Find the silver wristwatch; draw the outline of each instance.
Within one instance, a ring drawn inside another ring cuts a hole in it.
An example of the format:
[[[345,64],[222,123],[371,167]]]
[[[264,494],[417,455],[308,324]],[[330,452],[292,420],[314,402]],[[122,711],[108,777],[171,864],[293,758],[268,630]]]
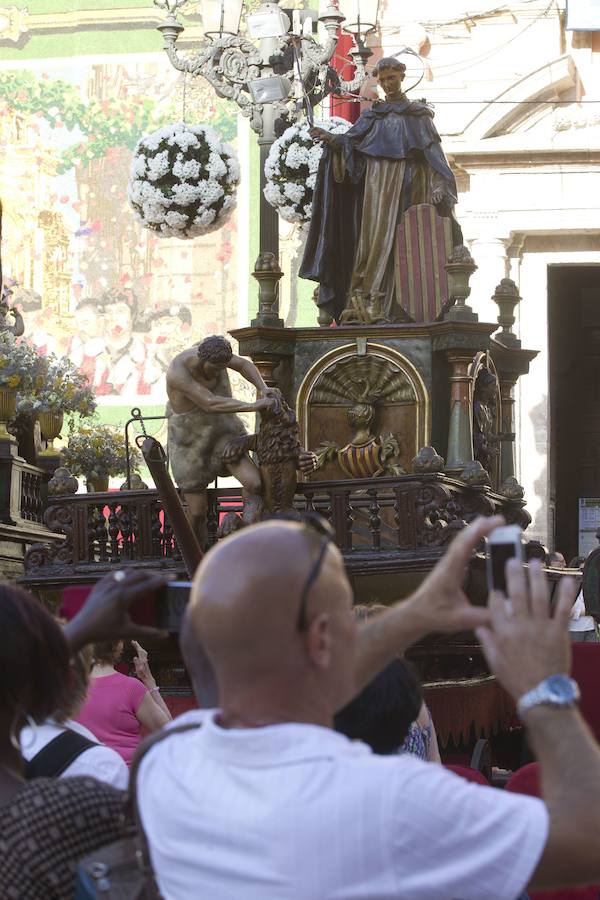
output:
[[[572,707],[580,700],[580,692],[577,683],[567,675],[557,674],[547,678],[535,687],[522,695],[517,704],[517,712],[519,716],[536,706],[545,705],[563,709]]]

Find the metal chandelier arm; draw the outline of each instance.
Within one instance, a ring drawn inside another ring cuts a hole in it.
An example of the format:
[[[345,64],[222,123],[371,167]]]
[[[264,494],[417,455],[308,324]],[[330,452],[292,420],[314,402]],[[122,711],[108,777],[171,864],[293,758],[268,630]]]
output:
[[[367,77],[366,65],[367,61],[372,55],[372,51],[363,44],[351,49],[349,53],[352,59],[352,63],[355,67],[355,77],[351,80],[347,80],[340,78],[340,91],[347,93],[353,93],[360,90]]]

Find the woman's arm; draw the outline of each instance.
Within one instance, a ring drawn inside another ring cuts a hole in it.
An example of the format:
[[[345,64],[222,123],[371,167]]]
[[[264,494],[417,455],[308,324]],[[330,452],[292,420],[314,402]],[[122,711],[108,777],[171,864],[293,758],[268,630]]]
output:
[[[148,693],[140,705],[136,714],[142,725],[149,730],[156,730],[172,719],[170,712],[161,695],[148,663],[148,652],[135,640],[130,641],[136,653],[133,659],[136,675],[148,690]],[[142,711],[148,696],[161,713],[158,719],[148,703]],[[148,719],[159,723],[152,727],[143,721],[141,715]]]
[[[149,692],[144,696],[136,712],[136,716],[141,725],[146,731],[151,732],[157,731],[166,725],[171,719],[169,712],[163,710],[153,698],[154,695]]]

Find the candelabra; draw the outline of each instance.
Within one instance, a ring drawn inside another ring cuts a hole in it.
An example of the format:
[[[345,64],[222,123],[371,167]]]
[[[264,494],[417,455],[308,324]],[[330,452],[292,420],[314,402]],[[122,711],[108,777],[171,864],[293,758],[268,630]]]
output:
[[[278,214],[264,199],[263,190],[265,184],[264,165],[273,141],[304,113],[311,121],[314,108],[329,94],[356,94],[367,77],[366,64],[371,52],[365,43],[366,35],[376,27],[378,0],[340,0],[338,9],[329,1],[320,14],[311,10],[283,10],[277,0],[266,0],[246,16],[244,34],[240,30],[244,2],[240,0],[200,0],[205,37],[204,45],[189,53],[179,51],[177,41],[184,29],[177,14],[191,4],[191,0],[154,0],[155,5],[167,12],[166,20],[157,28],[163,36],[165,50],[171,63],[177,70],[207,79],[219,97],[235,102],[257,136],[260,149],[260,251],[278,256]],[[341,27],[354,35],[355,45],[349,53],[356,72],[351,80],[342,79],[331,64]],[[318,22],[323,26],[324,36],[320,42],[317,28]]]

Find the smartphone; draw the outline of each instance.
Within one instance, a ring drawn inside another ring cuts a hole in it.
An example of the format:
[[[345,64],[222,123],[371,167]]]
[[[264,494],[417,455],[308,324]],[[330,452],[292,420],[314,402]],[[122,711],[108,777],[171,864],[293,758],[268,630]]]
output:
[[[524,556],[522,536],[522,529],[517,525],[510,525],[497,528],[486,538],[486,566],[488,590],[500,590],[506,593],[506,586],[505,567],[508,560],[515,558],[523,562]]]
[[[192,583],[188,581],[171,581],[157,592],[155,602],[155,626],[174,634],[178,634],[181,629],[182,622],[189,599]]]

